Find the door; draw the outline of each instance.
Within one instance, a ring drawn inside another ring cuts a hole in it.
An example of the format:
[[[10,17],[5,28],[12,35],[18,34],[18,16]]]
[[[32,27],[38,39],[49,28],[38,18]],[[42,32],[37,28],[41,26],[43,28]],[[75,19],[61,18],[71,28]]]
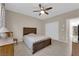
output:
[[[72,45],[72,55],[75,56],[79,56],[79,43],[76,43],[73,42]],[[79,24],[78,26],[78,42],[79,42]]]

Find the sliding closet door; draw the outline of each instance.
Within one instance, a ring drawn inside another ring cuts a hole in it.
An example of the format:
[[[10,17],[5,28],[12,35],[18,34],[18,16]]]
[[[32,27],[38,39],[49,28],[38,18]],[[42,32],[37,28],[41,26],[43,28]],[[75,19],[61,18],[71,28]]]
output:
[[[51,37],[51,38],[55,40],[59,40],[59,22],[55,21],[57,22],[47,23],[45,26],[45,31],[46,35]]]

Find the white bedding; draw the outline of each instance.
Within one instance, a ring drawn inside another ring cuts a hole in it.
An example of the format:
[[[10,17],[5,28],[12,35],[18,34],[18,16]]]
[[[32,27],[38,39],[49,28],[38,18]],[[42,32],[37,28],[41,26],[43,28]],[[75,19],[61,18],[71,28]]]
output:
[[[51,38],[46,36],[40,35],[30,34],[28,35],[24,35],[24,41],[27,46],[31,49],[32,49],[33,43],[37,42],[48,39],[49,38]]]

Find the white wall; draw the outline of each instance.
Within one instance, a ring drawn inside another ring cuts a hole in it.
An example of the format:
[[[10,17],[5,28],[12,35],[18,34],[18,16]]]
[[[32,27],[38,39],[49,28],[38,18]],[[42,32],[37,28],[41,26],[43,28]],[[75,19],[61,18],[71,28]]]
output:
[[[56,22],[48,23],[45,25],[45,31],[46,35],[51,37],[51,38],[55,40],[59,40],[59,25],[58,27],[59,23],[57,21]]]
[[[14,38],[16,38],[20,41],[24,40],[22,39],[23,37],[23,27],[33,27],[37,28],[37,34],[44,34],[44,25],[43,21],[40,20],[32,17],[21,14],[14,12],[10,11],[6,11],[6,25],[9,30],[13,32]]]

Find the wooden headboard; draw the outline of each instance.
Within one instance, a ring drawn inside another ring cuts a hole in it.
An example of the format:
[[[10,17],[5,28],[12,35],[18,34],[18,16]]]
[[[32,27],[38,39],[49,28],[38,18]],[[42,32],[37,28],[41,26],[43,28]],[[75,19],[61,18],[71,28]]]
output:
[[[24,27],[23,30],[23,35],[28,35],[26,34],[32,33],[37,34],[37,29],[36,28],[32,28]]]

